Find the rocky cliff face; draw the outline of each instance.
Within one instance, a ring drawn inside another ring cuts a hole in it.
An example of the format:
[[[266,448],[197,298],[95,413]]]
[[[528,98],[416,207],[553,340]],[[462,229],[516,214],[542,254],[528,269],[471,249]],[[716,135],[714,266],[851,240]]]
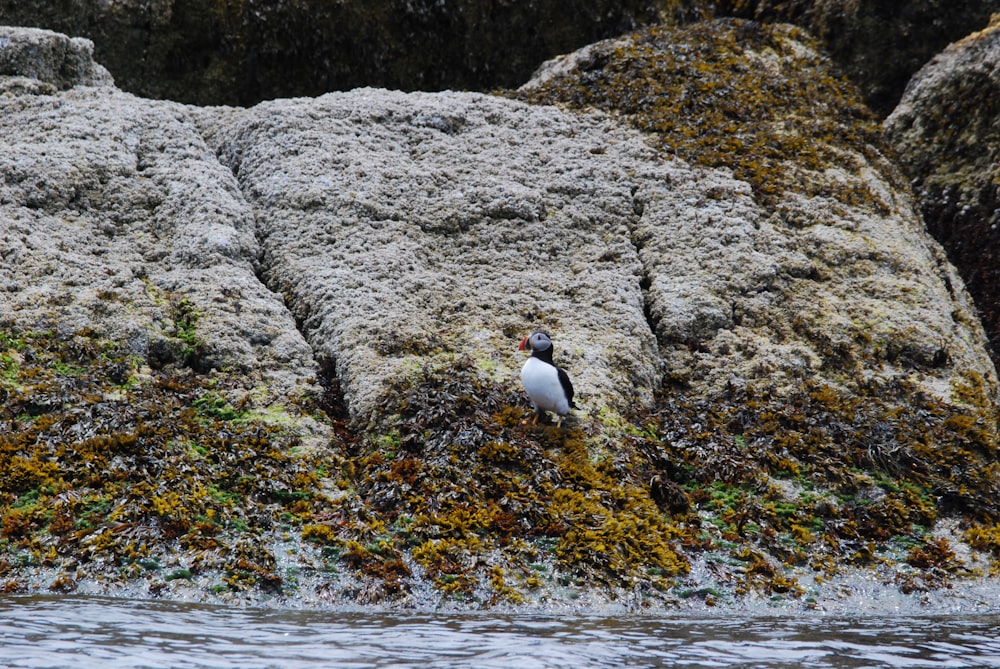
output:
[[[633,600],[657,606],[696,594],[710,604],[757,592],[795,600],[828,596],[809,574],[841,575],[845,558],[862,570],[890,564],[879,580],[908,592],[932,587],[969,566],[958,550],[997,551],[996,376],[970,301],[874,138],[876,126],[798,30],[735,21],[639,33],[566,59],[517,95],[569,103],[562,107],[470,93],[411,94],[371,89],[236,108],[200,108],[136,98],[87,73],[63,84],[48,70],[8,73],[0,118],[0,280],[3,549],[0,570],[6,589],[71,589],[93,577],[146,593],[260,593],[316,600],[425,604],[440,598],[474,603]],[[519,339],[535,328],[547,329],[578,388],[580,409],[567,428],[535,427],[517,381]],[[38,33],[7,30],[7,45],[35,39]],[[698,126],[706,108],[733,106]],[[971,528],[960,536],[949,517]]]
[[[322,93],[362,86],[380,86],[410,90],[485,90],[521,84],[542,60],[639,27],[727,16],[800,25],[819,39],[843,72],[859,86],[867,103],[883,117],[895,106],[909,77],[948,43],[982,27],[1000,7],[996,0],[897,2],[730,0],[633,0],[622,2],[441,3],[363,0],[334,3],[312,0],[282,4],[257,0],[235,3],[194,0],[42,1],[0,0],[0,24],[34,26],[90,38],[96,45],[98,60],[110,69],[122,89],[144,96],[200,104],[252,104],[265,99]]]
[[[1000,256],[997,251],[1000,240],[997,228],[1000,223],[1000,179],[997,174],[1000,163],[1000,138],[997,101],[1000,91],[1000,15],[996,15],[990,26],[950,46],[925,66],[911,81],[899,106],[885,122],[887,133],[899,153],[903,168],[912,179],[929,231],[941,242],[960,271],[977,303],[994,352],[1000,351]]]

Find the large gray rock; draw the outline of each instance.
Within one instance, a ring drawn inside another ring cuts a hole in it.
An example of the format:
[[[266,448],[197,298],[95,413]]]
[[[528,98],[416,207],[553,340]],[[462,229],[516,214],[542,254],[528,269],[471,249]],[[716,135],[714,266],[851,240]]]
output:
[[[898,152],[903,168],[912,179],[929,230],[944,246],[976,301],[994,351],[994,361],[1000,356],[1000,107],[1000,17],[998,13],[987,28],[951,45],[929,62],[913,77],[899,105],[885,121],[887,134]]]
[[[265,279],[285,297],[319,356],[336,361],[345,394],[355,413],[367,414],[388,381],[412,368],[415,357],[428,361],[461,354],[473,355],[483,368],[510,384],[522,361],[516,344],[534,328],[547,328],[555,338],[558,358],[573,371],[584,407],[623,406],[637,396],[648,400],[659,382],[660,366],[652,334],[643,315],[642,268],[630,234],[639,218],[635,191],[667,174],[638,135],[618,130],[606,116],[583,117],[477,94],[407,94],[368,89],[309,100],[278,101],[257,106],[209,132],[254,205],[267,249],[262,261]]]
[[[670,380],[711,395],[727,385],[766,380],[790,389],[804,379],[822,381],[862,396],[875,384],[896,378],[916,378],[931,394],[949,400],[985,378],[988,404],[996,398],[996,373],[984,353],[984,338],[972,303],[940,247],[925,232],[914,201],[903,185],[900,173],[878,146],[876,129],[849,101],[853,93],[834,78],[805,35],[789,26],[765,26],[728,20],[675,29],[655,28],[596,44],[543,65],[519,93],[528,99],[605,107],[658,134],[650,137],[666,149],[719,169],[691,169],[675,162],[668,172],[636,184],[638,206],[632,234],[647,285],[646,304]],[[827,96],[840,86],[842,105],[831,105]],[[728,177],[729,167],[746,176],[748,184]],[[634,80],[646,82],[643,96],[634,95]],[[775,146],[789,147],[780,157],[767,153]]]
[[[965,292],[935,243],[923,233],[912,202],[859,153],[854,173],[831,169],[815,177],[874,192],[878,202],[852,208],[828,199],[787,194],[777,217],[754,202],[746,185],[727,174],[658,158],[641,136],[603,115],[570,113],[477,94],[404,94],[372,89],[263,104],[248,110],[190,108],[141,100],[108,88],[75,88],[55,95],[23,95],[3,98],[3,320],[29,326],[97,327],[126,338],[155,363],[187,356],[194,367],[246,370],[252,376],[308,379],[315,357],[333,363],[354,416],[368,416],[388,383],[414,365],[458,354],[472,355],[484,370],[513,385],[520,359],[515,344],[534,327],[552,331],[560,359],[577,381],[582,406],[596,412],[648,401],[664,375],[706,393],[755,379],[792,383],[807,375],[854,387],[875,377],[914,374],[934,393],[947,399],[963,374],[979,374],[993,393],[995,376]],[[198,312],[198,351],[182,351],[184,310]],[[57,50],[64,38],[51,36],[44,49]],[[29,67],[18,74],[44,76]]]
[[[514,348],[519,337],[540,326],[554,334],[558,356],[575,376],[584,408],[621,410],[656,389],[663,373],[708,395],[753,380],[793,384],[806,376],[857,389],[873,380],[914,375],[932,393],[949,400],[965,374],[979,374],[995,391],[995,375],[970,303],[938,246],[923,232],[911,199],[859,153],[855,174],[833,169],[815,177],[875,192],[877,204],[845,207],[833,199],[787,196],[777,217],[753,201],[748,186],[721,170],[694,169],[679,161],[659,160],[636,133],[622,129],[605,116],[572,114],[548,107],[532,107],[477,94],[406,94],[368,89],[311,100],[277,101],[223,116],[214,127],[212,109],[202,113],[202,123],[253,204],[265,242],[264,277],[288,302],[317,354],[335,362],[352,410],[366,415],[389,380],[423,362],[458,353],[472,355],[501,379],[513,380],[521,360]]]
[[[706,394],[754,380],[791,384],[808,375],[855,388],[875,378],[914,375],[930,391],[948,400],[964,375],[977,373],[994,393],[995,376],[965,292],[935,243],[923,233],[911,201],[859,153],[853,174],[833,168],[813,177],[874,192],[877,202],[851,208],[833,200],[787,194],[776,217],[726,172],[659,158],[640,135],[604,115],[571,113],[477,94],[405,94],[372,89],[263,104],[249,110],[193,108],[141,100],[107,87],[4,98],[3,320],[29,326],[96,327],[127,338],[153,362],[186,361],[200,369],[240,369],[252,378],[282,377],[281,391],[313,373],[314,357],[334,365],[353,415],[368,418],[390,382],[414,366],[460,354],[473,356],[484,371],[513,386],[521,360],[515,343],[533,328],[546,327],[555,338],[559,358],[576,379],[582,407],[595,412],[648,402],[664,376]],[[199,344],[193,356],[183,346],[185,312],[197,311]]]
[[[0,76],[23,77],[62,90],[78,85],[113,85],[113,79],[106,69],[93,61],[93,42],[83,38],[70,38],[65,35],[42,29],[0,27]],[[10,86],[9,80],[4,86]]]
[[[267,290],[256,278],[254,262],[260,250],[254,231],[253,214],[233,178],[205,144],[183,106],[138,99],[109,86],[72,88],[59,92],[32,84],[46,83],[59,63],[49,57],[66,45],[81,45],[62,36],[36,31],[6,30],[10,44],[32,44],[37,54],[3,81],[27,82],[17,88],[22,94],[0,96],[0,326],[22,330],[93,331],[112,340],[127,341],[136,355],[152,365],[183,364],[205,372],[215,369],[242,373],[246,387],[266,395],[265,401],[301,390],[315,371],[310,351],[298,333],[279,296]],[[83,76],[76,83],[107,83],[106,78]],[[78,72],[101,72],[90,60]],[[73,82],[57,78],[60,88]]]

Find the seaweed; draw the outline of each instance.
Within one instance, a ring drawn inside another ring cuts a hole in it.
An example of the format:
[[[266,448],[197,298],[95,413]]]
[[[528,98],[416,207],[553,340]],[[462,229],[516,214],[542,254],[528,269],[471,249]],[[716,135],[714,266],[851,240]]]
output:
[[[602,584],[610,590],[634,586],[637,579],[652,588],[667,589],[672,577],[688,572],[688,565],[672,541],[678,531],[653,501],[638,470],[620,469],[594,460],[595,445],[582,426],[531,428],[531,414],[522,396],[481,373],[469,357],[457,357],[447,362],[424,366],[389,389],[379,415],[390,417],[381,430],[398,436],[390,441],[373,434],[366,439],[352,471],[351,484],[358,498],[341,500],[346,524],[343,532],[361,536],[381,533],[382,551],[394,557],[409,553],[422,572],[443,595],[465,601],[518,602],[540,582],[531,564],[547,563],[564,583]],[[353,559],[364,566],[365,552]]]
[[[809,35],[798,28],[734,19],[716,19],[679,27],[663,26],[642,29],[626,39],[593,46],[573,68],[531,87],[505,94],[536,104],[563,104],[575,108],[592,107],[616,112],[641,131],[649,133],[658,148],[699,166],[732,168],[735,177],[751,184],[756,199],[767,207],[775,208],[786,189],[810,195],[832,195],[845,204],[865,203],[879,207],[878,199],[860,184],[846,185],[833,192],[828,182],[808,175],[836,165],[853,174],[855,151],[873,160],[886,146],[878,123],[854,87],[838,75]]]
[[[825,579],[849,566],[871,569],[896,565],[887,582],[906,592],[924,592],[975,574],[953,542],[990,554],[995,575],[1000,557],[1000,501],[996,432],[987,404],[952,405],[928,396],[902,378],[859,395],[816,380],[803,380],[798,391],[752,383],[711,397],[692,397],[668,388],[649,406],[625,415],[576,416],[563,426],[532,426],[529,403],[510,383],[482,371],[472,358],[449,353],[422,362],[385,389],[375,419],[350,423],[343,411],[331,412],[331,442],[320,448],[300,449],[295,430],[259,420],[219,372],[205,377],[186,367],[146,368],[122,346],[91,333],[2,333],[0,347],[8,372],[0,384],[0,590],[16,593],[32,587],[29,575],[40,567],[54,575],[43,585],[64,593],[90,577],[112,584],[145,583],[152,597],[190,586],[214,593],[294,596],[302,578],[363,603],[406,601],[430,590],[446,600],[482,607],[585,593],[659,603],[699,596],[708,605],[754,592],[780,598],[804,598],[803,572]],[[694,562],[709,564],[716,582],[690,582]],[[935,534],[943,519],[955,520],[965,534],[948,537]],[[275,550],[291,545],[302,557],[293,571]],[[286,409],[312,416],[318,408],[306,397]],[[332,393],[316,401],[336,405]],[[969,399],[980,395],[970,380]]]
[[[105,340],[90,330],[71,334],[3,332],[0,351],[9,362],[0,393],[0,561],[8,572],[18,560],[91,570],[112,583],[140,577],[150,582],[151,592],[163,592],[157,573],[137,566],[139,562],[171,561],[175,544],[192,557],[186,569],[195,574],[213,567],[225,571],[231,589],[281,589],[274,556],[264,547],[251,548],[253,541],[265,542],[271,528],[282,522],[298,525],[312,512],[290,493],[317,494],[316,462],[291,454],[297,443],[294,433],[266,424],[235,419],[241,412],[222,399],[227,384],[218,374],[208,378],[181,367],[145,368],[122,344]],[[55,589],[66,591],[71,580],[66,580]]]

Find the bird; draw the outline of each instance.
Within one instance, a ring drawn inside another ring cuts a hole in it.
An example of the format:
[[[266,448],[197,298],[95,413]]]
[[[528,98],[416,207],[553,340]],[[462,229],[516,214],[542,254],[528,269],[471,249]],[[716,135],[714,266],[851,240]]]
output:
[[[536,425],[540,417],[546,412],[551,412],[557,415],[557,427],[561,427],[563,419],[571,410],[577,408],[573,401],[574,389],[567,373],[553,363],[553,342],[545,332],[537,331],[521,340],[519,347],[520,351],[530,351],[531,355],[522,367],[521,376],[522,383],[536,413],[532,424]]]

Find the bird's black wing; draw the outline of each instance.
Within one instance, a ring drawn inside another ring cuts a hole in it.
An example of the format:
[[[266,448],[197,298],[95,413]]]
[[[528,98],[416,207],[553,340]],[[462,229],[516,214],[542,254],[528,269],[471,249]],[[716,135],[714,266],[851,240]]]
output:
[[[577,408],[573,401],[574,393],[574,389],[567,373],[561,368],[557,368],[558,378],[567,398],[570,408]]]

